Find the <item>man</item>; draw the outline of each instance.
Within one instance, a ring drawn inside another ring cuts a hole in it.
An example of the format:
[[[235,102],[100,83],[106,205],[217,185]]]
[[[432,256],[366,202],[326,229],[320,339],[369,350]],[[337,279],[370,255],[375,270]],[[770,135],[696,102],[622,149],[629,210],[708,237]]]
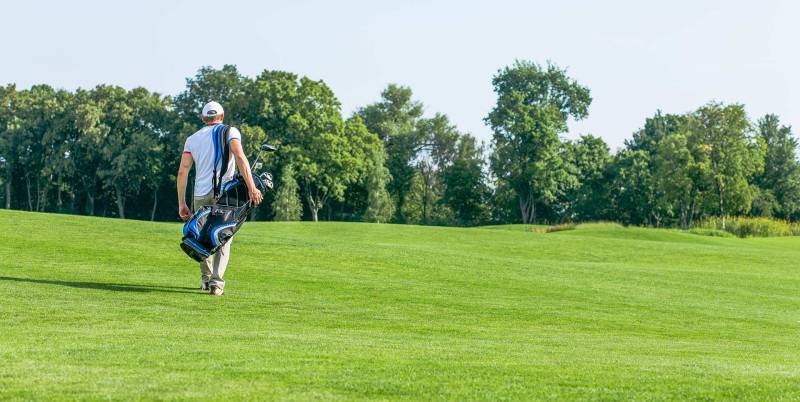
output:
[[[188,220],[192,214],[185,200],[188,173],[194,163],[195,167],[195,179],[193,199],[193,208],[195,212],[204,206],[214,204],[213,184],[214,164],[213,128],[224,121],[224,110],[220,104],[212,101],[204,106],[200,117],[205,126],[186,139],[177,177],[177,186],[179,215],[181,219]],[[262,195],[254,183],[249,163],[244,153],[241,142],[241,134],[238,129],[230,127],[227,139],[231,156],[227,169],[217,166],[218,180],[223,171],[227,173],[222,178],[222,186],[233,178],[236,166],[240,170],[248,189],[250,201],[257,205],[262,202]],[[200,263],[201,279],[201,289],[213,296],[222,296],[224,289],[224,275],[230,255],[231,239],[217,253]]]

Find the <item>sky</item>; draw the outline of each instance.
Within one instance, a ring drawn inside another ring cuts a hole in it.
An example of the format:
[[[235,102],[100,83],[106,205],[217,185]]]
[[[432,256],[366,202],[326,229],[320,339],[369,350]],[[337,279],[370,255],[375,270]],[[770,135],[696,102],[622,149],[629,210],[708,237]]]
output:
[[[41,82],[65,89],[89,88],[102,83],[132,88],[138,86],[166,94],[177,94],[200,67],[235,64],[244,75],[254,76],[266,69],[286,70],[325,81],[337,95],[345,115],[376,100],[389,82],[409,86],[428,114],[446,113],[460,129],[488,142],[492,134],[482,121],[496,100],[490,80],[499,69],[521,59],[544,63],[550,61],[567,69],[569,75],[591,89],[593,100],[588,118],[571,124],[566,139],[589,133],[603,138],[615,150],[655,112],[685,113],[711,101],[744,103],[752,120],[768,113],[779,114],[783,123],[800,127],[800,53],[796,42],[800,36],[800,3],[787,0],[743,1],[613,1],[419,1],[163,1],[26,1],[3,2],[0,30],[3,40],[3,60],[0,64],[0,84],[15,83],[22,89]]]

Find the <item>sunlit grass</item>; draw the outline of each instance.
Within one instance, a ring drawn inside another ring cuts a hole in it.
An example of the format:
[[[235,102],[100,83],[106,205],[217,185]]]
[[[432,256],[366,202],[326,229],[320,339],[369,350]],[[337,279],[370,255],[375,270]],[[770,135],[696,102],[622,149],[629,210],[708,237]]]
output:
[[[656,230],[596,224],[553,233],[348,223],[248,223],[235,238],[225,297],[213,298],[199,292],[199,269],[179,250],[180,225],[2,211],[0,217],[7,228],[0,237],[0,325],[0,399],[51,399],[356,400],[526,400],[537,399],[592,400],[797,400],[800,396],[800,238],[743,239],[700,236],[675,230]]]

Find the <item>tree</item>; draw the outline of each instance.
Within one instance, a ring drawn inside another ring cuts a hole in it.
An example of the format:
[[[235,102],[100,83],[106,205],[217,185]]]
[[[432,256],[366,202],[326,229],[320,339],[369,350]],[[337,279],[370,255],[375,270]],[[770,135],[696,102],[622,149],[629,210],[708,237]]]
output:
[[[41,141],[43,155],[42,168],[40,175],[43,182],[42,190],[40,194],[41,201],[39,210],[47,210],[49,203],[48,195],[53,188],[56,192],[56,201],[54,210],[58,212],[64,212],[64,198],[72,198],[72,193],[68,184],[74,175],[79,173],[75,171],[70,151],[72,144],[73,137],[69,135],[71,129],[68,112],[74,100],[74,94],[61,90],[55,92],[55,101],[51,106],[55,112],[51,119],[48,130],[44,131]]]
[[[532,62],[519,61],[499,71],[492,81],[497,97],[497,103],[485,119],[492,129],[494,153],[491,158],[491,167],[498,180],[506,182],[516,192],[523,223],[532,223],[536,218],[535,204],[552,202],[558,195],[560,182],[569,179],[563,161],[559,156],[560,141],[559,134],[567,131],[567,122],[570,117],[580,120],[588,115],[588,108],[591,102],[590,91],[566,75],[566,71],[550,63],[544,68]]]
[[[787,219],[797,216],[800,211],[800,163],[797,159],[797,152],[798,140],[792,135],[791,127],[781,125],[778,116],[769,114],[761,118],[758,122],[758,132],[765,145],[764,170],[756,179],[756,183],[764,192],[760,199],[762,200],[761,205],[770,204],[766,199],[771,199],[775,202],[774,212],[782,218]],[[762,205],[761,210],[766,208]]]
[[[385,153],[382,146],[372,153],[369,168],[369,172],[366,179],[366,186],[368,194],[367,207],[365,214],[364,219],[369,222],[381,223],[388,222],[394,214],[395,206],[386,188],[387,184],[391,178],[388,169],[384,166],[385,160]]]
[[[608,208],[605,173],[612,159],[607,145],[601,138],[590,135],[583,135],[576,142],[566,141],[562,150],[562,158],[570,168],[566,169],[574,179],[564,181],[563,196],[559,198],[559,203],[564,205],[557,210],[563,211],[561,217],[570,220],[585,221],[590,220],[605,219],[608,214]]]
[[[54,170],[47,167],[60,164],[65,156],[57,151],[63,150],[60,130],[66,107],[69,102],[69,94],[64,91],[58,91],[47,85],[36,85],[27,90],[18,92],[14,97],[14,103],[11,109],[15,112],[6,135],[13,137],[11,151],[13,155],[10,159],[12,166],[23,183],[27,200],[27,208],[32,211],[44,211],[48,204],[48,193],[52,187],[52,181],[47,175]]]
[[[625,223],[639,225],[653,224],[653,215],[655,200],[655,194],[653,190],[653,178],[651,172],[651,161],[647,152],[624,149],[614,157],[614,161],[609,167],[609,191],[613,208],[613,215],[615,220]]]
[[[648,152],[652,156],[656,151],[657,145],[662,139],[680,131],[685,127],[687,115],[663,114],[659,109],[654,116],[646,119],[644,127],[633,134],[632,139],[625,141],[625,145],[632,150],[640,150]]]
[[[71,124],[74,138],[70,150],[70,159],[77,174],[73,176],[71,185],[86,203],[84,213],[95,215],[96,200],[102,196],[103,187],[100,173],[104,157],[103,148],[109,131],[107,126],[102,125],[103,111],[94,91],[78,90],[75,95],[75,99],[68,118]]]
[[[655,201],[654,208],[661,213],[665,214],[664,218],[676,221],[680,227],[685,229],[691,226],[698,207],[698,201],[701,196],[701,190],[693,179],[697,177],[700,169],[695,162],[693,155],[688,146],[688,139],[684,133],[676,133],[661,139],[657,145],[653,163],[654,167],[654,185],[659,195]]]
[[[298,192],[298,185],[294,177],[294,171],[291,165],[286,165],[280,175],[280,183],[277,191],[275,195],[275,200],[273,204],[274,220],[279,221],[297,221],[301,220],[303,211],[299,193]]]
[[[253,123],[248,118],[248,113],[253,113],[252,106],[248,103],[249,98],[248,94],[252,81],[239,73],[235,65],[224,65],[220,70],[207,66],[200,68],[194,77],[186,79],[186,89],[174,99],[175,108],[182,119],[196,130],[202,125],[199,116],[203,106],[208,102],[213,100],[222,104],[225,111],[226,123],[231,124]]]
[[[709,103],[699,109],[689,117],[688,124],[691,133],[689,139],[694,159],[704,167],[704,180],[711,184],[712,190],[708,200],[713,203],[716,215],[722,217],[722,225],[725,226],[725,216],[729,214],[745,213],[749,211],[756,192],[750,183],[751,179],[763,171],[763,147],[759,136],[754,136],[742,105],[734,104],[725,106],[719,103]]]
[[[451,123],[447,115],[441,113],[437,113],[431,118],[423,118],[418,121],[417,125],[423,142],[419,144],[418,152],[421,151],[429,158],[434,170],[438,171],[442,170],[454,162],[459,156],[461,142],[464,137],[472,138],[468,134],[460,133],[455,125]]]
[[[258,117],[259,125],[268,132],[275,132],[284,144],[281,154],[296,167],[300,185],[314,221],[319,220],[319,212],[330,199],[341,200],[347,187],[361,178],[366,166],[367,144],[376,143],[377,139],[366,128],[360,118],[354,117],[343,123],[339,103],[328,86],[323,81],[314,81],[306,77],[299,78],[295,75],[281,72],[264,72],[255,80],[254,89],[259,94],[260,110]]]
[[[453,211],[457,224],[462,225],[472,225],[477,224],[486,218],[488,212],[486,205],[489,198],[489,189],[485,181],[483,170],[484,161],[482,148],[477,146],[474,138],[470,136],[462,136],[458,142],[458,150],[452,163],[442,170],[442,179],[444,187],[442,202]]]
[[[423,118],[423,107],[420,102],[412,100],[412,92],[410,88],[391,84],[381,94],[381,101],[361,108],[358,112],[371,132],[376,133],[384,143],[387,155],[386,165],[392,178],[388,187],[390,193],[397,202],[396,221],[401,222],[411,221],[404,211],[414,211],[417,207],[422,208],[420,222],[429,222],[433,217],[433,210],[427,208],[427,203],[406,207],[407,200],[411,191],[418,191],[422,198],[414,199],[439,199],[442,195],[442,171],[456,159],[458,139],[463,136],[444,114],[437,113],[431,118]],[[412,186],[420,184],[424,187],[413,189]],[[435,219],[441,221],[443,215]],[[439,208],[440,213],[446,209]]]
[[[423,132],[419,130],[418,125],[423,113],[423,108],[420,102],[412,100],[412,92],[410,88],[391,84],[381,93],[381,101],[364,107],[357,112],[370,132],[377,134],[384,144],[387,156],[386,164],[389,170],[391,177],[388,188],[397,202],[398,221],[405,222],[406,218],[403,213],[407,195],[411,188],[413,178],[415,174],[414,161],[425,143],[425,137]]]
[[[160,169],[160,154],[163,150],[159,141],[159,128],[162,123],[158,117],[160,110],[167,107],[169,99],[141,88],[134,89],[129,92],[120,87],[99,86],[90,93],[93,102],[99,107],[100,113],[97,128],[101,138],[101,163],[97,168],[97,172],[104,188],[112,193],[117,207],[118,217],[126,218],[126,202],[130,197],[135,196],[146,190],[153,190],[153,185],[157,183],[155,172]]]

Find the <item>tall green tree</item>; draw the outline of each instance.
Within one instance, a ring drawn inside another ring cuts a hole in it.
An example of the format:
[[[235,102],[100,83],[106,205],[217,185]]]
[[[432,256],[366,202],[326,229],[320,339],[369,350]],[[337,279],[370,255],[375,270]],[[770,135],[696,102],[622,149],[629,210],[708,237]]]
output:
[[[648,153],[640,150],[636,151],[628,149],[624,149],[616,155],[613,162],[609,167],[609,190],[615,220],[636,225],[650,225],[654,224],[653,214],[656,197],[655,196],[651,166],[652,162]]]
[[[96,96],[95,91],[77,90],[75,100],[68,117],[71,123],[74,138],[70,151],[70,158],[74,170],[80,173],[73,176],[73,181],[71,185],[79,196],[81,204],[80,210],[89,215],[95,215],[97,200],[103,197],[103,186],[100,172],[104,161],[104,145],[110,129],[102,123],[103,117],[102,100]]]
[[[530,223],[536,220],[536,204],[553,202],[559,194],[560,183],[570,178],[559,155],[560,142],[559,134],[567,131],[568,118],[582,119],[587,116],[591,98],[589,89],[567,76],[566,71],[550,63],[543,67],[533,62],[517,61],[513,65],[500,70],[492,80],[497,99],[496,104],[485,120],[493,130],[493,142],[494,152],[491,158],[491,167],[498,180],[504,181],[516,192],[523,223]]]
[[[272,207],[274,215],[274,220],[279,221],[297,221],[301,220],[303,211],[299,193],[298,192],[298,184],[294,177],[294,170],[291,165],[286,165],[280,175],[280,182],[275,196],[275,200]]]
[[[361,179],[366,171],[366,162],[370,144],[377,144],[377,137],[368,131],[359,117],[353,117],[344,122],[341,115],[340,104],[329,87],[323,82],[283,72],[266,71],[254,80],[251,94],[255,97],[252,102],[258,112],[254,117],[255,123],[266,132],[276,136],[281,144],[280,164],[292,163],[296,168],[297,177],[305,200],[314,221],[319,220],[319,211],[331,200],[343,200],[346,188]]]
[[[485,179],[483,170],[484,166],[483,149],[477,145],[474,137],[464,135],[458,142],[457,152],[454,156],[452,163],[445,167],[442,172],[442,180],[444,187],[442,202],[453,211],[457,224],[465,226],[478,224],[488,218],[488,209],[487,204],[489,200],[490,192]]]
[[[406,202],[403,207],[403,216],[407,219],[406,223],[429,225],[446,225],[453,222],[453,213],[442,201],[439,178],[432,169],[432,165],[427,161],[421,161],[412,180],[412,184],[407,196]]]
[[[213,100],[221,103],[225,111],[226,123],[231,124],[253,123],[247,114],[253,113],[253,107],[249,104],[252,80],[242,75],[234,65],[224,65],[220,70],[208,66],[200,68],[194,77],[187,78],[185,90],[175,97],[174,102],[176,110],[182,119],[194,129],[201,127],[202,123],[199,118],[202,108],[206,103]]]
[[[560,218],[568,220],[586,221],[590,220],[607,219],[608,209],[605,172],[612,159],[608,146],[601,138],[590,135],[584,135],[574,142],[568,141],[564,143],[562,159],[570,165],[569,171],[575,180],[566,180],[563,195],[559,199],[563,206],[557,209],[563,212]]]
[[[696,182],[702,168],[697,165],[691,151],[688,146],[688,139],[684,133],[676,133],[661,139],[658,143],[653,161],[654,179],[654,191],[658,194],[653,207],[659,215],[659,221],[663,221],[667,224],[676,224],[685,229],[690,227],[698,210],[703,188]]]
[[[42,200],[40,210],[53,210],[59,212],[65,212],[65,199],[74,197],[69,185],[73,176],[78,173],[74,169],[70,153],[73,138],[69,135],[71,126],[68,115],[68,111],[74,102],[74,94],[63,90],[56,92],[56,103],[58,110],[52,117],[50,129],[44,132],[42,137],[43,163],[40,175],[44,184],[41,194]],[[50,194],[55,191],[55,206],[51,201]]]
[[[46,175],[52,170],[46,168],[51,164],[59,164],[64,155],[59,155],[55,148],[60,149],[59,130],[66,106],[67,94],[63,91],[58,91],[47,85],[35,85],[28,90],[20,91],[15,98],[15,104],[12,108],[15,114],[7,134],[13,137],[13,150],[14,156],[12,160],[18,169],[24,188],[28,209],[32,211],[44,211],[48,204],[49,191],[52,187],[52,183]]]
[[[405,222],[406,218],[402,215],[408,192],[411,190],[412,182],[415,175],[415,160],[426,143],[425,133],[419,129],[419,123],[423,113],[423,107],[421,103],[412,99],[413,94],[410,88],[394,84],[390,84],[381,94],[381,100],[358,110],[358,114],[363,120],[369,131],[376,134],[384,143],[387,156],[386,164],[392,178],[389,184],[388,189],[397,202],[398,221]]]
[[[651,156],[655,153],[659,142],[672,134],[677,133],[683,130],[686,124],[687,116],[683,114],[665,114],[659,109],[654,116],[646,119],[644,127],[638,131],[634,132],[630,140],[625,140],[626,147],[632,150],[640,150],[648,152]]]
[[[382,223],[389,222],[394,214],[395,207],[392,199],[386,188],[387,185],[391,178],[388,170],[385,166],[385,153],[381,145],[376,151],[372,152],[366,180],[366,188],[368,193],[367,208],[364,215],[364,219],[369,222]]]
[[[98,125],[103,141],[101,145],[102,159],[97,171],[104,188],[113,194],[113,198],[117,207],[117,215],[121,218],[126,218],[126,201],[146,190],[153,190],[153,185],[156,181],[154,173],[160,166],[160,154],[163,150],[158,139],[157,126],[160,122],[151,109],[166,108],[169,100],[156,93],[151,93],[142,87],[127,91],[123,88],[100,85],[92,91],[91,96],[101,112]]]
[[[715,215],[723,217],[723,227],[726,214],[748,213],[757,190],[751,184],[751,180],[763,171],[763,148],[761,138],[754,134],[742,105],[738,104],[725,105],[712,102],[700,108],[689,117],[690,145],[694,151],[694,159],[704,167],[705,179],[713,187],[708,199],[714,207]]]
[[[780,119],[775,115],[769,114],[758,120],[758,132],[765,145],[764,168],[763,172],[756,177],[756,184],[764,191],[769,192],[775,201],[775,213],[780,217],[786,219],[797,217],[800,210],[800,164],[797,157],[798,140],[792,135],[791,127],[780,124]]]

